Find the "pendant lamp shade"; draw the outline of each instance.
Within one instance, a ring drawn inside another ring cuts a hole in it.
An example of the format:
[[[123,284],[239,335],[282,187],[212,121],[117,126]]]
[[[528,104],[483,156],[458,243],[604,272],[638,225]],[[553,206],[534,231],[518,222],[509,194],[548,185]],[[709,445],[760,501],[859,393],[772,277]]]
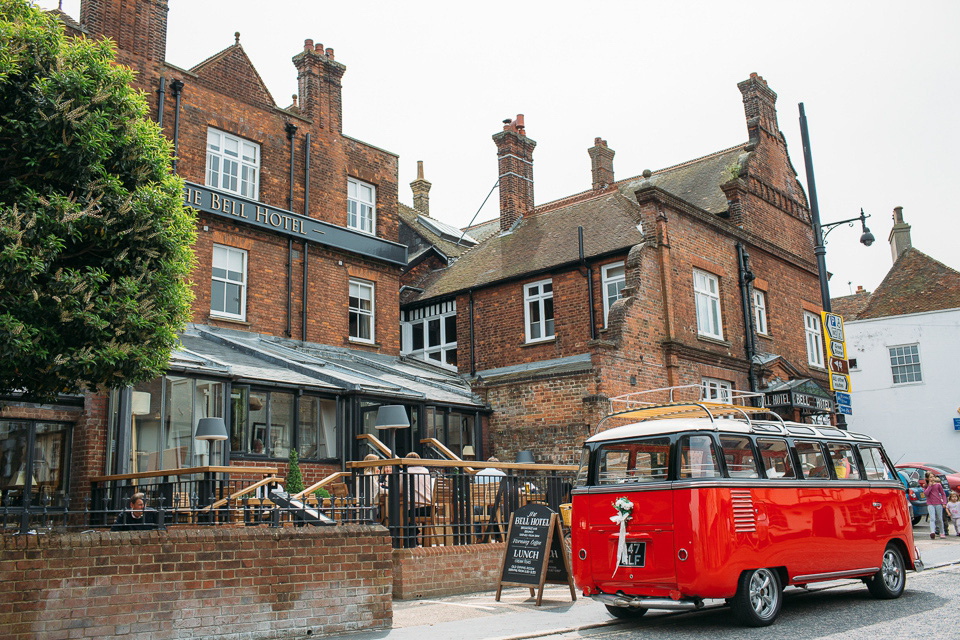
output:
[[[383,405],[378,408],[377,419],[374,427],[379,430],[389,429],[408,428],[410,424],[404,405]]]

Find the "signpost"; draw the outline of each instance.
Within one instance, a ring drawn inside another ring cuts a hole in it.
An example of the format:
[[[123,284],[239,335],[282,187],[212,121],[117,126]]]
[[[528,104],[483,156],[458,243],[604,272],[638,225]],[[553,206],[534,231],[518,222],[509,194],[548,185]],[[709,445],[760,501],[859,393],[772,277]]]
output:
[[[535,605],[541,606],[544,583],[569,584],[572,601],[577,600],[570,567],[570,561],[562,542],[562,532],[558,514],[545,505],[529,504],[518,509],[511,514],[506,545],[496,597],[499,602],[503,585],[530,587],[531,597],[537,587],[539,591]]]
[[[830,391],[848,392],[851,390],[849,375],[849,367],[846,358],[845,337],[842,316],[825,311],[821,313],[824,330],[824,336],[826,343],[826,352],[829,359]],[[847,414],[846,410],[840,412]]]

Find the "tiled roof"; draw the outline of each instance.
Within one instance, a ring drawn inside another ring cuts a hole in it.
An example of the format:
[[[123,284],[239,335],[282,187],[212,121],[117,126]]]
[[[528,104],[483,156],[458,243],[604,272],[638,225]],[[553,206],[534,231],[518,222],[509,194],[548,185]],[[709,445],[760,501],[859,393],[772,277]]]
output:
[[[942,310],[960,308],[960,273],[914,248],[909,248],[899,257],[882,282],[870,297],[870,301],[856,319],[866,319]]]
[[[586,259],[628,249],[644,240],[638,228],[635,193],[641,187],[657,187],[708,213],[719,214],[727,210],[727,200],[719,186],[731,179],[730,169],[745,151],[742,144],[691,161],[656,171],[647,177],[639,176],[617,181],[614,188],[598,192],[590,190],[537,206],[533,215],[524,218],[510,233],[496,234],[465,253],[450,267],[430,274],[421,285],[425,291],[417,298],[422,300],[442,296],[574,262],[578,259],[578,226],[584,228],[584,252]],[[483,235],[471,227],[470,234],[478,238]]]
[[[455,263],[446,269],[434,273],[421,285],[425,290],[419,298],[424,299],[441,296],[546,269],[578,260],[578,226],[584,228],[584,255],[589,258],[628,248],[642,241],[643,235],[636,229],[635,210],[614,191],[599,197],[535,215],[523,220],[512,232],[494,236],[463,254]]]
[[[832,312],[840,315],[847,321],[855,320],[864,309],[870,301],[871,293],[862,289],[851,295],[834,298],[831,298],[831,302]]]

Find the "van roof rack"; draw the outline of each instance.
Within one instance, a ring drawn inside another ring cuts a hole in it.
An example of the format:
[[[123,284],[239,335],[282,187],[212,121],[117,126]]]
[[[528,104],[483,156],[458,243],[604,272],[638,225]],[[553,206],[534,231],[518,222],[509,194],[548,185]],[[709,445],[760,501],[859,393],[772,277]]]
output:
[[[780,416],[763,406],[763,393],[729,389],[718,390],[718,395],[726,396],[718,399],[703,399],[706,388],[700,384],[676,386],[635,392],[611,398],[611,413],[600,420],[594,433],[598,433],[601,425],[610,417],[633,418],[640,421],[682,417],[708,417],[712,424],[715,418],[724,417],[741,417],[752,427],[751,415],[770,414],[783,426],[784,422]]]

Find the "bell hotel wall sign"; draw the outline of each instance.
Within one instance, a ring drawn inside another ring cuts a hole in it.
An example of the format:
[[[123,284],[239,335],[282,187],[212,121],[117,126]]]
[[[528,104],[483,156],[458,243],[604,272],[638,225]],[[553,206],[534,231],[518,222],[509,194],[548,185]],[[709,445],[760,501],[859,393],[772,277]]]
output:
[[[302,241],[308,241],[382,260],[393,264],[406,265],[406,246],[363,233],[354,231],[234,195],[225,193],[191,182],[185,182],[184,204],[203,212],[250,224],[254,226],[283,234]]]

